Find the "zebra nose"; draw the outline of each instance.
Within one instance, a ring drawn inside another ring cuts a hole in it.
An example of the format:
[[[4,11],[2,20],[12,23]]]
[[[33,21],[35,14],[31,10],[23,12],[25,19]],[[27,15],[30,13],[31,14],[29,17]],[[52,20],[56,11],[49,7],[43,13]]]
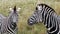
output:
[[[33,25],[33,22],[28,19],[28,25]]]
[[[29,23],[27,24],[29,25],[33,25],[33,23],[31,22]]]

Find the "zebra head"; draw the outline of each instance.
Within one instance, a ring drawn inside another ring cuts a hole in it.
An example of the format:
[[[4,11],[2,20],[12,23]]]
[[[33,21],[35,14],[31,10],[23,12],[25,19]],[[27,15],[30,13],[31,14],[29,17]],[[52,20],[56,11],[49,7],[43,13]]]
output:
[[[41,15],[42,11],[42,6],[39,5],[38,4],[34,13],[28,20],[28,24],[31,25],[36,24],[34,23],[42,22],[42,13]]]
[[[18,21],[18,12],[20,9],[19,7],[17,10],[15,5],[14,8],[10,8],[10,12],[11,11],[9,16],[10,20],[10,22],[15,23]]]

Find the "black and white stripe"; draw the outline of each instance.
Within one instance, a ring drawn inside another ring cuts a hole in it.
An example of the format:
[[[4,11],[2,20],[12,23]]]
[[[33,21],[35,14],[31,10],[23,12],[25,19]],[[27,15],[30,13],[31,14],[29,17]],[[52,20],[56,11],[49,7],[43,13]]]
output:
[[[31,25],[32,25],[39,22],[43,22],[47,29],[47,33],[50,34],[59,34],[59,17],[58,19],[59,15],[58,17],[54,9],[49,6],[45,4],[38,4],[36,7],[36,9],[34,13],[28,20],[28,24]]]
[[[17,34],[18,28],[17,28],[18,16],[18,12],[16,12],[20,9],[19,7],[17,11],[16,6],[14,6],[13,10],[11,7],[10,10],[11,11],[9,15],[9,16],[3,19],[2,20],[1,25],[2,23],[1,28],[1,34]]]
[[[7,31],[12,34],[17,34],[17,28],[18,30],[17,25],[18,19],[18,15],[17,10],[15,5],[14,8],[13,8],[11,13],[10,14],[8,18],[8,22]]]
[[[1,34],[1,29],[2,23],[4,18],[7,18],[1,14],[0,15],[0,34]]]

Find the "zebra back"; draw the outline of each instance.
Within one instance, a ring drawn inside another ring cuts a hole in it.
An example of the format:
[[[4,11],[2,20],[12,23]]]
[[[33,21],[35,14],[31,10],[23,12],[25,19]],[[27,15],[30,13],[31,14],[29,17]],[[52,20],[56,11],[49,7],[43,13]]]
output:
[[[1,33],[3,29],[2,29],[4,24],[5,25],[7,24],[2,22],[6,22],[4,20],[6,17],[1,14],[0,15],[0,33]]]

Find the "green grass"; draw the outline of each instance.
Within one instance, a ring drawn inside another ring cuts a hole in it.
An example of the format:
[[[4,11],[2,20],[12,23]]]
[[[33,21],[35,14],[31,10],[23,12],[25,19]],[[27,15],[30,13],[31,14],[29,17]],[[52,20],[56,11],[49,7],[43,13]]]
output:
[[[46,34],[46,29],[43,23],[39,23],[32,26],[29,26],[27,23],[28,18],[33,14],[35,9],[36,5],[40,3],[44,3],[50,6],[54,9],[55,9],[56,12],[59,16],[60,11],[59,7],[60,9],[60,1],[58,0],[54,1],[56,0],[0,0],[0,13],[6,16],[8,16],[9,12],[9,9],[10,7],[14,7],[16,4],[17,8],[20,7],[22,9],[18,12],[19,14],[19,20],[17,24],[18,26],[18,34]]]

